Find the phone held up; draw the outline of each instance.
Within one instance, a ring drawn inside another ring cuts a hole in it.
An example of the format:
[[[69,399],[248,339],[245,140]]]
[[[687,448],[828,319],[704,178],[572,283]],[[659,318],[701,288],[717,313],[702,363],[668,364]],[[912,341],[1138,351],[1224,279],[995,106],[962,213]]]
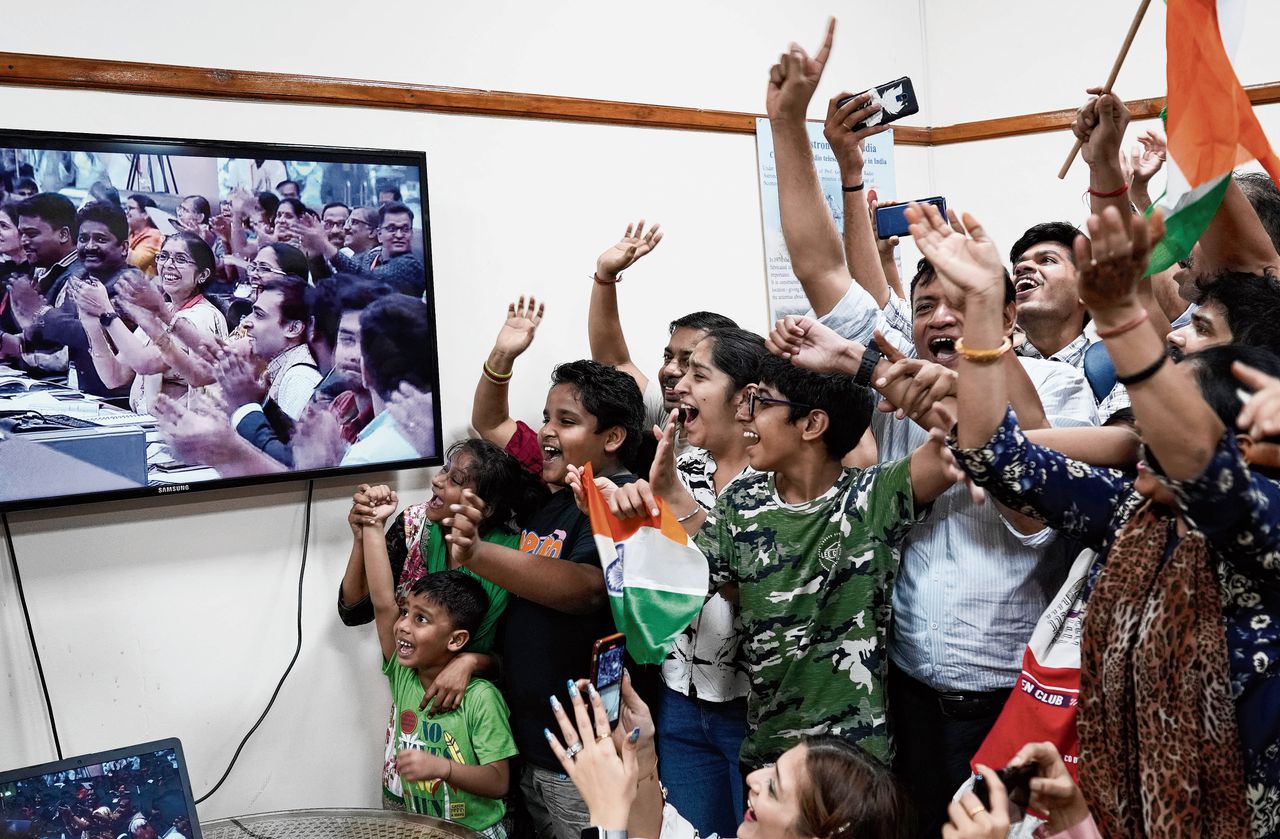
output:
[[[909,225],[905,216],[906,203],[896,203],[876,207],[876,226],[879,239],[885,240],[894,236],[905,237],[909,231]],[[947,208],[945,199],[942,195],[928,198],[917,199],[915,203],[922,204],[932,204],[937,207],[942,217],[946,218]]]
[[[616,723],[619,717],[621,689],[625,659],[625,635],[618,633],[601,639],[595,642],[592,654],[591,683],[600,696],[610,723]]]
[[[873,95],[870,104],[881,104],[881,109],[872,114],[864,120],[854,124],[850,130],[858,130],[891,123],[919,112],[919,105],[911,79],[906,76],[877,86],[870,91]],[[851,96],[837,101],[837,107],[841,107],[855,97]]]
[[[1022,766],[1012,767],[996,770],[996,774],[1004,785],[1010,802],[1024,809],[1030,804],[1030,780],[1038,775],[1038,766],[1034,763],[1029,763]],[[973,786],[972,792],[986,808],[990,809],[990,791],[986,778],[978,776]]]

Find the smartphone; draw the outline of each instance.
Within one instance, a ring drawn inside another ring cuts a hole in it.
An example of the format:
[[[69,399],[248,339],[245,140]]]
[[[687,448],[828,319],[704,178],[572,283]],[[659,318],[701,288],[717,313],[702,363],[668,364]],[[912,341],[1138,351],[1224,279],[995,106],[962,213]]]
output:
[[[876,223],[879,239],[888,239],[894,236],[904,237],[908,235],[909,227],[905,214],[907,203],[897,203],[885,206],[878,206],[876,210]],[[941,196],[930,197],[918,200],[914,203],[925,204],[934,204],[945,220],[947,211],[945,198]]]
[[[1012,767],[996,770],[997,775],[1005,787],[1009,801],[1024,809],[1029,805],[1031,779],[1038,775],[1038,767],[1034,762],[1017,767]],[[975,782],[972,791],[986,808],[990,807],[989,787],[985,778],[979,776]]]
[[[619,717],[621,684],[623,675],[625,652],[625,635],[619,633],[601,639],[595,642],[592,653],[591,682],[600,696],[610,722],[615,724]]]
[[[904,117],[916,114],[919,110],[919,104],[910,78],[905,76],[872,88],[873,95],[870,104],[877,103],[881,104],[881,109],[870,115],[867,119],[853,125],[850,130],[855,130],[894,122]],[[851,96],[837,101],[837,107],[841,107],[855,97]]]

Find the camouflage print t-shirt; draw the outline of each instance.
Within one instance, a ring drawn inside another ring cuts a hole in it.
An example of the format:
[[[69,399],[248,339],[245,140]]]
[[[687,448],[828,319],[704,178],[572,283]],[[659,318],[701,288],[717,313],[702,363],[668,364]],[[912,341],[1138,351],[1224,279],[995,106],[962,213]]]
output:
[[[908,458],[866,470],[846,469],[828,493],[802,504],[787,504],[778,496],[771,472],[740,477],[722,496],[695,541],[710,563],[713,586],[737,581],[745,642],[742,649],[750,677],[747,732],[740,758],[749,766],[771,761],[805,735],[827,732],[846,736],[882,759],[889,759],[884,685],[893,578],[899,563],[899,544],[915,519]]]

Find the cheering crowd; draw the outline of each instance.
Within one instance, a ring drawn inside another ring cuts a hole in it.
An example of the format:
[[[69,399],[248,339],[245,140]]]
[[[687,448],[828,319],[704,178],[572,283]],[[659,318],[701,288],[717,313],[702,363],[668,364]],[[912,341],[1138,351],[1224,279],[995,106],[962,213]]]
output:
[[[436,455],[432,404],[435,373],[423,261],[414,251],[414,214],[391,185],[381,193],[381,206],[352,208],[334,201],[317,211],[298,200],[298,183],[284,179],[270,192],[232,191],[215,216],[206,197],[191,194],[181,199],[168,236],[156,226],[152,195],[137,193],[122,199],[115,188],[95,182],[82,208],[60,193],[43,192],[0,203],[0,361],[38,379],[66,379],[71,387],[155,419],[179,464],[211,466],[223,477],[407,460]],[[8,189],[16,174],[5,172],[1,186]]]
[[[974,216],[909,206],[910,232],[924,257],[906,283],[893,271],[892,242],[877,241],[861,167],[870,96],[832,98],[824,128],[844,178],[843,243],[820,190],[803,121],[833,41],[812,57],[795,46],[771,69],[767,98],[786,246],[813,311],[757,335],[712,312],[674,318],[660,369],[638,366],[620,327],[621,275],[660,244],[663,231],[640,222],[597,258],[587,328],[592,357],[556,366],[537,430],[514,417],[535,407],[508,405],[507,389],[549,303],[523,298],[512,304],[475,387],[471,437],[454,445],[427,501],[404,506],[389,487],[361,485],[351,507],[352,550],[337,602],[344,624],[376,623],[393,700],[383,777],[387,805],[457,820],[492,837],[514,832],[569,839],[595,828],[601,835],[790,837],[1004,837],[1012,819],[1063,836],[1277,836],[1280,824],[1280,339],[1280,193],[1266,176],[1238,175],[1191,256],[1171,270],[1144,276],[1165,227],[1145,187],[1164,164],[1163,137],[1150,131],[1130,155],[1121,146],[1129,116],[1118,96],[1097,94],[1077,112],[1093,210],[1083,231],[1063,222],[1032,223],[1005,258]],[[711,597],[659,668],[628,664],[616,728],[588,676],[593,644],[615,631],[584,498],[585,465],[617,518],[655,515],[659,498],[709,560]]]

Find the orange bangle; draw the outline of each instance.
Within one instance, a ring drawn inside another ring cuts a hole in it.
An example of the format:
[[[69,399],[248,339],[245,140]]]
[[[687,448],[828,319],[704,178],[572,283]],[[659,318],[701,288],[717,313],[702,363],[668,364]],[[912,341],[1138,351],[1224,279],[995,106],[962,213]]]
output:
[[[1012,348],[1012,339],[1007,336],[998,348],[983,350],[976,350],[965,347],[963,338],[957,339],[955,346],[956,351],[966,360],[978,364],[990,364],[996,362]]]
[[[1131,331],[1149,320],[1149,312],[1144,308],[1130,320],[1116,327],[1109,329],[1098,329],[1097,334],[1100,339],[1114,338]]]

